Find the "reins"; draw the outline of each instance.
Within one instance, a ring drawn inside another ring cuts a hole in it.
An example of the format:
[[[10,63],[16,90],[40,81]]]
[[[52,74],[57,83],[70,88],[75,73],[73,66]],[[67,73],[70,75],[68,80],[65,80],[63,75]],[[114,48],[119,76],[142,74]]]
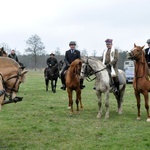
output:
[[[92,71],[92,76],[93,74],[97,75],[96,74],[106,69],[106,67],[102,68],[101,70],[95,71],[93,69],[90,65],[88,61],[88,58],[86,64],[85,62],[86,66],[86,72],[87,70],[87,64],[91,69]],[[95,77],[91,79],[90,77],[91,75],[89,74],[87,74],[87,76],[86,80],[89,82],[91,82],[97,78]],[[86,74],[84,72],[81,73]]]

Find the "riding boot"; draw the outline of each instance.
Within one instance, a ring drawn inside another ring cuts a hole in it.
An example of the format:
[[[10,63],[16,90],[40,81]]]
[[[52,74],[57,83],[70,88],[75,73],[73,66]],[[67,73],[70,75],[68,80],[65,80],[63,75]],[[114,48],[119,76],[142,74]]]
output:
[[[83,85],[83,81],[84,81],[81,77],[80,82],[80,89],[84,89],[85,87],[85,85]]]
[[[45,68],[44,73],[44,78],[47,79],[48,78],[47,75],[47,68]]]
[[[62,90],[66,90],[65,77],[64,73],[62,73],[61,76],[62,87],[61,88]]]
[[[114,79],[114,83],[116,88],[117,88],[117,91],[115,92],[118,96],[119,94],[119,81],[117,75]]]

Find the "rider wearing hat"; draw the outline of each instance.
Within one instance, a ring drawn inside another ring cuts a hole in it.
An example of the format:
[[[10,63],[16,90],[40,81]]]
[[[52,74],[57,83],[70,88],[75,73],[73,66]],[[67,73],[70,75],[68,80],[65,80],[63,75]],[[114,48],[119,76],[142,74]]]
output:
[[[55,54],[51,53],[49,58],[48,58],[46,62],[48,67],[51,67],[58,63],[57,59],[55,58]]]
[[[145,56],[149,69],[150,67],[150,39],[147,40],[148,48],[145,49]]]
[[[69,43],[70,49],[66,51],[65,56],[64,63],[65,61],[65,66],[62,72],[61,73],[61,79],[62,85],[61,89],[64,90],[66,89],[65,78],[65,71],[69,68],[71,63],[76,59],[80,59],[80,51],[79,51],[75,49],[76,47],[76,42],[72,41]],[[85,86],[83,84],[83,79],[80,79],[80,87],[82,90]]]
[[[119,86],[118,71],[118,64],[117,64],[119,56],[118,51],[118,50],[114,48],[112,42],[114,40],[110,39],[107,39],[105,40],[107,49],[104,51],[103,56],[103,64],[105,64],[109,73],[110,78],[111,82],[111,86],[113,83],[113,87],[112,85],[114,91],[118,96],[119,94]]]
[[[145,49],[145,55],[146,61],[148,65],[148,75],[150,75],[150,39],[147,40],[148,48]]]
[[[53,53],[51,53],[49,58],[48,58],[46,62],[48,67],[51,67],[57,64],[58,62],[56,58],[55,59],[55,54]],[[44,72],[45,76],[46,79],[47,77],[47,67]]]

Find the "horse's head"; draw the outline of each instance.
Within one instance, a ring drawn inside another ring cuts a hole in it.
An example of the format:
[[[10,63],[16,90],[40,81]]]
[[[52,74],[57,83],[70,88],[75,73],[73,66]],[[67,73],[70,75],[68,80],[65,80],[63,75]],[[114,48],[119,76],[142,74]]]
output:
[[[0,56],[5,57],[7,57],[7,53],[5,52],[3,47],[1,48],[0,49]]]
[[[70,68],[72,68],[73,69],[73,73],[76,74],[80,75],[82,65],[82,61],[79,59],[77,59],[71,63]]]
[[[6,92],[6,94],[9,98],[10,99],[14,99],[17,95],[18,90],[19,92],[19,87],[21,83],[23,83],[25,79],[25,74],[29,71],[23,71],[18,63],[11,59],[6,57],[2,57],[4,58],[0,58],[0,63],[3,63],[3,65],[0,65],[0,74],[3,80],[3,86]]]
[[[93,75],[93,73],[94,73],[92,68],[89,63],[89,58],[84,57],[82,58],[82,62],[81,75],[80,73],[81,77],[87,77]]]
[[[16,97],[19,90],[19,88],[20,84],[24,82],[25,80],[25,74],[29,71],[22,71],[20,67],[20,70],[16,70],[12,71],[8,78],[4,77],[3,76],[4,80],[5,88],[7,95],[11,95],[12,93],[12,97],[10,98],[14,99]]]
[[[134,48],[132,49],[130,53],[128,53],[129,57],[128,55],[128,59],[137,60],[142,59],[140,58],[144,57],[143,53],[144,55],[143,47],[144,49],[144,46],[140,47],[142,46],[136,46],[136,44],[134,44]],[[143,63],[143,60],[142,61]]]
[[[60,62],[58,64],[58,70],[61,71],[64,63],[64,61],[60,60]]]

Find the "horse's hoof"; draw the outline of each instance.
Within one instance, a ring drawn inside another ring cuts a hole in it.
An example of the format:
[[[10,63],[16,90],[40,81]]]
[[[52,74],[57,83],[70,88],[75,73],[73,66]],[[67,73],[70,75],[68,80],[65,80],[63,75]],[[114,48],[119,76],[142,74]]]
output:
[[[118,111],[119,116],[121,113],[122,115],[122,110],[120,108]]]
[[[83,111],[85,109],[83,107],[79,109]]]
[[[76,111],[76,114],[80,114],[80,112],[78,111]]]
[[[70,108],[72,107],[68,106],[68,110],[72,109]]]
[[[140,121],[142,119],[139,117],[137,117],[137,120]]]
[[[101,115],[97,115],[97,118],[100,119],[101,117]]]
[[[109,117],[109,115],[105,115],[105,119],[108,119]]]
[[[150,118],[149,119],[148,117],[147,122],[150,122]]]

